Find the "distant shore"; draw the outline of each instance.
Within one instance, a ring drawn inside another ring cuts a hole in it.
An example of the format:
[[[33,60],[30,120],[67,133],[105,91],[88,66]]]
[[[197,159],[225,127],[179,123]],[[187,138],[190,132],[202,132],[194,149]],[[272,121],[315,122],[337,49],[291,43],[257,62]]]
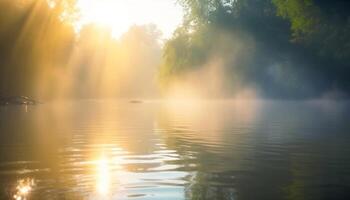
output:
[[[16,96],[4,97],[0,96],[0,105],[4,106],[7,105],[35,105],[40,104],[42,103],[38,101],[33,99],[26,96]]]

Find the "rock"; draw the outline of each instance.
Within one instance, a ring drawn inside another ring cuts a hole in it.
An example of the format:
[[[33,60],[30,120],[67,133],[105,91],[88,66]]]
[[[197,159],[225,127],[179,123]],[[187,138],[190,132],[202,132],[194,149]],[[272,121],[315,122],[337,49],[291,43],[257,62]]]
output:
[[[0,105],[36,105],[42,103],[40,102],[25,96],[12,96],[10,97],[0,97]]]

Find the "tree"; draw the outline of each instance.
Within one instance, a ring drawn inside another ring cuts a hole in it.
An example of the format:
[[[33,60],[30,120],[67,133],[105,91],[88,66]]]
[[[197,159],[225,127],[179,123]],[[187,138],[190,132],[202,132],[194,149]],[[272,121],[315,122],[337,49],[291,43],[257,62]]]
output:
[[[277,14],[282,17],[289,20],[291,25],[291,29],[293,32],[293,40],[304,44],[311,48],[319,51],[320,55],[325,56],[325,57],[331,55],[336,59],[348,62],[350,57],[350,15],[348,12],[344,12],[344,8],[349,7],[350,3],[346,1],[340,0],[329,2],[321,0],[316,1],[310,0],[273,0],[274,5],[277,7]]]
[[[289,98],[318,96],[328,90],[337,89],[346,91],[350,89],[349,79],[344,75],[349,73],[348,62],[350,58],[349,31],[349,18],[347,12],[341,9],[343,4],[332,5],[322,0],[208,0],[203,1],[193,0],[179,0],[186,12],[183,23],[165,46],[161,68],[160,78],[164,84],[179,76],[202,67],[214,56],[219,56],[224,62],[227,79],[231,81],[230,85],[253,85],[267,97]],[[237,76],[241,83],[236,83]]]

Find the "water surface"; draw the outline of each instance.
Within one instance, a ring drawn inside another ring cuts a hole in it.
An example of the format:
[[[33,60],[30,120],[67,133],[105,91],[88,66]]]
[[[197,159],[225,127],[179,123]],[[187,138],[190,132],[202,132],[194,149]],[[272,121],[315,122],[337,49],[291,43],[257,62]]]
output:
[[[302,102],[286,101],[231,101],[181,102],[171,103],[152,101],[136,104],[125,101],[74,101],[76,102],[52,103],[30,107],[14,106],[0,107],[0,199],[88,199],[160,199],[164,200],[201,199],[247,200],[256,199],[350,199],[350,107],[347,102],[315,101]]]

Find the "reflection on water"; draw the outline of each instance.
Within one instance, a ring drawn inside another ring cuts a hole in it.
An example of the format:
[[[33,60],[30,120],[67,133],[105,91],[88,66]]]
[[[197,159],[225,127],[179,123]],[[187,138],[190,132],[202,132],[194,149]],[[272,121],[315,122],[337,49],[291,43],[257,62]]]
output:
[[[108,159],[107,161],[104,157],[100,159],[102,160],[97,161],[97,178],[96,176],[97,183],[96,187],[99,194],[104,195],[108,194],[110,187],[110,172]]]
[[[25,200],[29,197],[30,193],[35,185],[34,179],[26,178],[28,179],[22,179],[17,182],[16,188],[13,197],[16,200]]]
[[[322,101],[310,102],[236,101],[180,102],[160,102],[152,101],[141,104],[131,104],[126,101],[81,101],[46,104],[33,107],[0,107],[0,189],[0,199],[88,199],[168,199],[243,199],[350,199],[350,177],[350,140],[349,129],[350,105],[346,102],[326,102]]]

